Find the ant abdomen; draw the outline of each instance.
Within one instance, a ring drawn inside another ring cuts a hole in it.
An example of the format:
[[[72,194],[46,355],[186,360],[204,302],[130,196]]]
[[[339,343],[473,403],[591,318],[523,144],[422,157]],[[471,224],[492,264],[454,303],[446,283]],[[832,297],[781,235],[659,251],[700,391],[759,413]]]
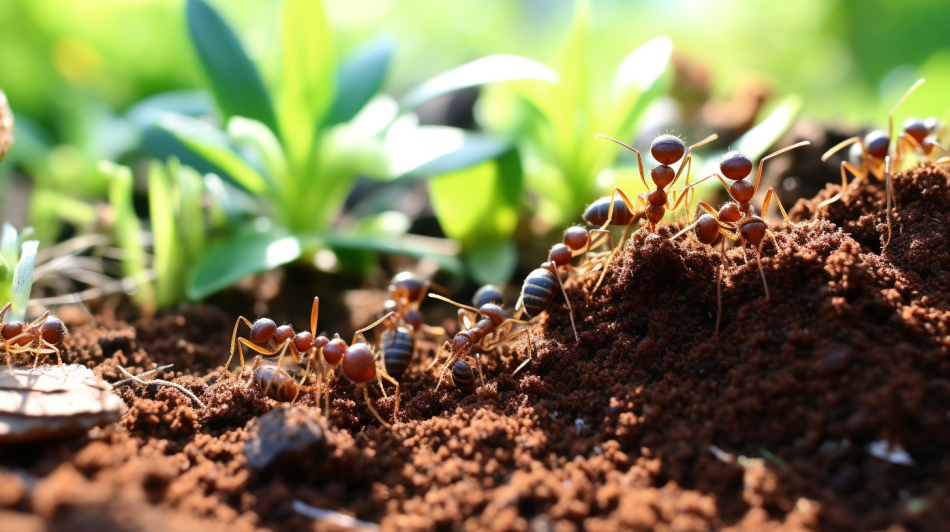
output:
[[[697,222],[696,231],[697,240],[705,244],[710,245],[714,244],[720,235],[720,230],[719,223],[713,215],[707,213],[701,216]]]
[[[254,370],[253,376],[254,380],[260,388],[264,395],[279,402],[292,402],[298,395],[299,389],[295,379],[285,372],[274,366],[263,366]]]
[[[459,359],[453,364],[451,372],[452,380],[457,389],[466,394],[471,394],[475,392],[477,387],[475,381],[474,373],[470,365],[464,359]]]
[[[403,329],[387,330],[382,334],[381,343],[384,365],[387,373],[398,380],[404,374],[411,362],[414,352],[414,338],[411,333]]]
[[[545,268],[537,268],[528,275],[523,284],[522,293],[524,309],[529,316],[537,316],[546,309],[553,301],[555,297],[558,280],[552,272]]]
[[[503,294],[500,288],[497,286],[491,284],[480,287],[473,297],[473,305],[475,308],[479,308],[486,304],[491,303],[499,305],[503,303]]]
[[[597,200],[587,207],[582,217],[589,223],[596,226],[602,226],[607,222],[610,206],[611,197],[607,196]],[[613,215],[611,219],[611,225],[620,226],[627,226],[633,223],[635,218],[628,208],[622,198],[618,197],[613,202],[614,206]]]

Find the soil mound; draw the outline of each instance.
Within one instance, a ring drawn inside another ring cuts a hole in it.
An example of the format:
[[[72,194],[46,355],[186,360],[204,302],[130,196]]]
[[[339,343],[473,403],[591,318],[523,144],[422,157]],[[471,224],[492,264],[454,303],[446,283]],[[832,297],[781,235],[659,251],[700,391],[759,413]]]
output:
[[[838,202],[818,210],[818,203],[840,190],[834,185],[792,209],[798,226],[779,230],[763,245],[761,263],[770,294],[767,300],[755,252],[730,249],[722,255],[688,236],[670,242],[675,226],[635,233],[608,271],[604,285],[595,292],[596,274],[577,277],[566,283],[582,342],[575,343],[564,303],[556,303],[532,331],[534,361],[515,377],[509,374],[527,354],[522,340],[504,352],[483,355],[488,385],[467,396],[423,370],[429,359],[417,360],[401,381],[401,409],[393,431],[379,426],[345,378],[332,381],[332,412],[321,414],[311,391],[303,393],[281,430],[318,423],[321,453],[299,460],[300,467],[256,470],[245,457],[245,441],[261,446],[261,415],[277,406],[252,384],[210,369],[226,360],[231,323],[209,310],[202,326],[190,332],[175,313],[133,328],[117,322],[75,329],[69,361],[83,361],[115,381],[115,363],[147,369],[152,362],[180,364],[164,377],[191,389],[208,407],[202,408],[171,388],[127,387],[121,393],[132,408],[122,425],[67,442],[0,448],[0,520],[20,526],[82,529],[102,527],[251,530],[333,529],[335,525],[302,517],[291,508],[294,499],[377,523],[384,530],[873,530],[877,529],[942,530],[950,519],[950,362],[948,358],[950,311],[950,174],[941,168],[919,166],[895,176],[890,242],[882,188],[878,183],[851,183]],[[395,403],[375,393],[374,402],[382,417],[392,418]],[[722,311],[719,335],[715,335],[720,270]]]

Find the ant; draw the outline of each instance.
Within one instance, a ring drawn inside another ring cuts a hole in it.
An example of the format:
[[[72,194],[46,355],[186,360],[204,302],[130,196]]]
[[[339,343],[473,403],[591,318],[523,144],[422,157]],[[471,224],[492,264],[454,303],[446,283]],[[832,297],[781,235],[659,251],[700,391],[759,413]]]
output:
[[[932,117],[925,120],[910,117],[902,124],[902,130],[898,135],[900,139],[896,147],[895,167],[903,161],[905,145],[912,151],[917,153],[928,159],[932,156],[936,148],[947,154],[947,149],[939,143],[938,138],[943,127],[938,120]],[[946,156],[938,160],[936,164],[945,164],[940,161],[950,161]]]
[[[505,319],[502,307],[494,303],[486,303],[477,308],[458,303],[438,294],[429,294],[429,296],[449,303],[477,316],[483,316],[473,326],[457,333],[451,342],[445,341],[427,369],[433,367],[442,357],[443,352],[449,352],[448,360],[439,373],[440,377],[436,390],[440,387],[445,376],[446,370],[458,360],[462,360],[476,348],[483,352],[490,352],[503,343],[523,333],[527,333],[528,341],[528,360],[515,370],[514,375],[531,360],[530,333],[527,327],[511,332],[511,328],[518,325],[530,325],[529,321],[520,320],[521,311],[516,312],[516,317]],[[484,380],[478,356],[475,359],[480,381],[484,386]]]
[[[840,167],[842,182],[841,192],[820,203],[820,207],[839,201],[847,185],[847,172],[851,172],[856,179],[867,179],[869,175],[873,175],[879,180],[885,181],[888,236],[885,246],[889,243],[892,235],[891,214],[893,195],[890,178],[890,169],[897,166],[902,162],[904,144],[910,145],[911,149],[918,148],[924,153],[932,152],[934,146],[941,146],[935,140],[927,141],[927,149],[923,144],[926,140],[930,129],[925,122],[918,125],[919,121],[912,119],[905,121],[903,129],[898,135],[897,146],[893,158],[889,155],[891,140],[894,136],[893,116],[896,111],[911,94],[926,81],[922,78],[910,88],[890,111],[888,119],[888,133],[874,129],[863,137],[857,136],[845,140],[830,149],[822,155],[821,159],[823,163],[833,154],[850,145],[852,146],[849,155],[850,160],[843,160]]]
[[[260,389],[263,395],[279,402],[283,402],[294,403],[303,387],[303,382],[306,378],[306,373],[298,384],[296,379],[278,365],[270,365],[258,366],[260,359],[259,357],[252,372],[252,379]]]
[[[465,394],[470,394],[474,393],[477,387],[475,382],[474,375],[471,366],[467,363],[465,359],[459,358],[453,365],[451,371],[451,376],[453,383],[459,391]]]
[[[304,331],[295,334],[290,324],[277,327],[273,321],[267,318],[260,318],[252,324],[242,316],[237,319],[232,337],[231,355],[224,368],[228,368],[234,355],[235,339],[237,343],[240,362],[243,370],[245,366],[243,352],[243,347],[248,347],[264,356],[271,356],[279,354],[277,365],[277,375],[270,375],[271,383],[281,379],[279,375],[282,358],[289,351],[294,360],[298,365],[302,363],[301,354],[307,354],[307,364],[304,374],[308,375],[314,359],[323,356],[318,362],[322,367],[325,360],[328,366],[323,368],[321,383],[324,387],[326,400],[327,412],[329,412],[329,388],[326,384],[328,371],[341,364],[345,376],[357,384],[363,390],[367,405],[376,418],[388,427],[392,427],[382,419],[369,401],[365,383],[376,379],[376,356],[368,346],[367,341],[363,333],[375,327],[387,319],[391,319],[394,313],[390,312],[372,324],[356,332],[353,338],[353,347],[348,346],[336,333],[332,340],[322,335],[314,338],[311,332]],[[319,297],[315,297],[312,305],[310,329],[315,332],[319,313]],[[237,337],[237,330],[242,321],[251,327],[250,340]],[[396,386],[396,412],[398,412],[398,382],[391,378],[384,369],[378,373]],[[267,343],[273,339],[277,345],[273,350],[256,344]],[[257,381],[262,382],[267,375],[262,371]],[[369,368],[366,364],[367,354],[371,363]],[[357,339],[362,339],[364,343],[356,344]]]
[[[389,288],[391,298],[385,302],[384,311],[394,313],[394,327],[384,331],[380,342],[384,366],[389,374],[397,379],[401,378],[415,356],[417,335],[424,333],[434,336],[445,336],[445,330],[440,327],[432,327],[423,323],[423,315],[418,309],[432,285],[430,280],[420,281],[412,272],[401,272],[394,277]]]
[[[48,354],[56,354],[59,366],[63,366],[60,348],[68,330],[62,321],[48,310],[38,318],[29,324],[18,321],[4,323],[3,319],[12,306],[12,302],[8,302],[0,311],[0,349],[6,352],[8,365],[12,364],[14,356],[23,353],[35,355]],[[33,365],[39,362],[38,356]]]
[[[569,311],[569,315],[575,339],[579,344],[579,337],[574,320],[572,307],[563,285],[557,267],[568,264],[572,255],[568,253],[558,254],[559,246],[554,246],[549,255],[549,261],[542,264],[540,268],[533,270],[526,278],[523,284],[520,298],[517,306],[519,319],[522,310],[530,316],[535,317],[545,310],[553,303],[556,294],[555,287],[560,287]],[[520,366],[518,370],[530,361],[530,349],[529,351],[529,360]],[[566,249],[566,245],[562,249]]]
[[[624,226],[624,232],[617,247],[621,247],[628,236],[629,229],[633,222],[645,216],[652,232],[668,210],[673,212],[687,194],[674,203],[669,191],[686,168],[686,182],[688,186],[692,159],[690,153],[693,149],[718,139],[717,133],[710,135],[698,143],[692,145],[687,149],[685,144],[680,138],[666,133],[655,138],[650,147],[650,154],[660,163],[651,169],[651,179],[655,185],[652,189],[646,181],[641,154],[638,150],[616,139],[602,135],[595,136],[623,146],[637,155],[639,173],[646,192],[637,195],[635,202],[631,202],[625,193],[619,188],[614,188],[611,196],[598,199],[585,210],[583,217],[587,222],[604,230],[610,225]],[[613,248],[604,265],[602,274],[594,289],[598,289],[606,274],[607,268],[613,259],[617,248]],[[681,164],[675,172],[670,165],[682,160]],[[622,202],[617,202],[617,195],[621,198]]]

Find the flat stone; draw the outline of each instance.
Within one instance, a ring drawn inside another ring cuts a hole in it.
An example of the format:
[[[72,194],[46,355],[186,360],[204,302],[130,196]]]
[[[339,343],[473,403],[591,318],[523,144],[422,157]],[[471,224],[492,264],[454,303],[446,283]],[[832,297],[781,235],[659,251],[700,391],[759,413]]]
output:
[[[324,461],[328,455],[329,445],[323,428],[305,411],[299,408],[282,406],[276,408],[257,419],[252,426],[250,439],[245,443],[244,452],[250,466],[258,471],[273,473],[288,473],[304,470],[306,465],[313,465]]]

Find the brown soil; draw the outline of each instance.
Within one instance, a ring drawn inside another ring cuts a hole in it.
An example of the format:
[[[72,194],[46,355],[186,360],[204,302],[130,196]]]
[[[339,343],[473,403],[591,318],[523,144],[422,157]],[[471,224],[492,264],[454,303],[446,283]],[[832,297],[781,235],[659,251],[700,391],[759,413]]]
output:
[[[153,386],[120,388],[131,409],[120,425],[71,440],[0,448],[0,521],[4,530],[339,530],[335,525],[298,515],[291,506],[294,499],[377,523],[385,530],[503,530],[536,531],[612,530],[942,530],[950,520],[950,298],[950,173],[922,166],[896,176],[893,236],[885,250],[884,196],[877,183],[852,184],[838,203],[764,245],[762,262],[772,298],[766,300],[754,253],[746,263],[739,248],[725,253],[720,339],[714,340],[718,255],[689,237],[670,243],[671,227],[662,227],[658,234],[636,233],[608,273],[606,286],[592,294],[595,274],[568,282],[582,342],[575,344],[564,305],[558,302],[534,330],[534,362],[515,378],[510,375],[525,347],[485,357],[489,385],[466,397],[448,385],[436,392],[434,375],[418,360],[402,380],[400,421],[392,431],[379,426],[347,381],[334,381],[332,414],[323,417],[309,391],[298,400],[299,411],[261,415],[278,407],[255,387],[222,374],[232,320],[211,307],[176,313],[130,326],[101,310],[94,325],[74,326],[67,361],[88,364],[108,380],[117,380],[116,363],[138,372],[154,363],[177,365],[163,377],[188,387],[208,405],[199,409],[180,391]],[[892,463],[869,452],[881,440],[903,447],[915,465]],[[819,202],[839,190],[833,184],[811,201],[799,201],[792,216],[810,218]],[[285,440],[280,467],[262,465],[261,450]],[[392,418],[393,401],[374,395],[381,416]]]

